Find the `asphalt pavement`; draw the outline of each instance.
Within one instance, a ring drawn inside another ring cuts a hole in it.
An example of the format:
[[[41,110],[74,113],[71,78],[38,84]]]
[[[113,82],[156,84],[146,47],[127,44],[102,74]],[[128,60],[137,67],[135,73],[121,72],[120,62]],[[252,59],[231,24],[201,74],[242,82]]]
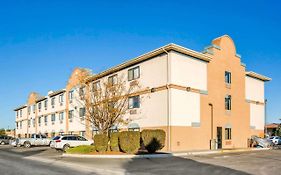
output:
[[[39,174],[53,175],[68,174],[70,175],[75,174],[79,175],[90,174],[134,174],[147,175],[145,174],[166,175],[189,174],[194,175],[209,174],[207,175],[226,174],[256,174],[260,175],[269,174],[279,174],[281,171],[280,165],[281,159],[281,150],[259,151],[253,152],[233,153],[180,157],[161,158],[141,159],[98,159],[61,157],[62,153],[47,147],[38,147],[29,149],[21,148],[16,148],[9,146],[0,146],[0,174],[6,175],[25,175],[30,174],[34,175]]]

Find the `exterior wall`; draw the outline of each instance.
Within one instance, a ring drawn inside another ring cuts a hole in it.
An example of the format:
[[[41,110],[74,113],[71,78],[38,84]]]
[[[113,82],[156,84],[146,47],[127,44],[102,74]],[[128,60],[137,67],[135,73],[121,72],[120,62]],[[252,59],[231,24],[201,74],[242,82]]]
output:
[[[207,91],[207,62],[201,61],[195,58],[188,56],[182,54],[177,52],[172,51],[171,54],[171,62],[170,60],[171,68],[171,83],[174,84],[193,88],[202,90]]]
[[[263,133],[265,121],[265,116],[264,105],[252,104],[250,104],[250,123],[251,129],[260,130],[262,130]]]
[[[246,77],[246,99],[249,100],[261,102],[264,102],[264,82],[260,80],[247,76]]]
[[[174,126],[191,126],[193,125],[200,126],[200,94],[192,92],[187,92],[182,90],[172,89],[171,90],[171,125]]]

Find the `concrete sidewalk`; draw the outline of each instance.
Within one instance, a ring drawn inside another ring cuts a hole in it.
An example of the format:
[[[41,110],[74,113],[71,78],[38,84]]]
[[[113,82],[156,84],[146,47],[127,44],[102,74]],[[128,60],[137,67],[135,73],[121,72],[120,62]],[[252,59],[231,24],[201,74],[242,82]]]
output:
[[[213,154],[230,153],[245,152],[254,151],[258,151],[269,150],[269,148],[248,148],[244,149],[231,149],[213,150],[209,150],[195,151],[181,152],[169,153],[165,153],[161,154],[161,153],[156,154],[152,154],[134,155],[97,155],[77,154],[67,154],[65,153],[61,156],[64,157],[83,158],[92,158],[101,159],[105,158],[116,159],[126,159],[145,158],[159,158],[178,157],[182,157],[196,155],[204,155]]]

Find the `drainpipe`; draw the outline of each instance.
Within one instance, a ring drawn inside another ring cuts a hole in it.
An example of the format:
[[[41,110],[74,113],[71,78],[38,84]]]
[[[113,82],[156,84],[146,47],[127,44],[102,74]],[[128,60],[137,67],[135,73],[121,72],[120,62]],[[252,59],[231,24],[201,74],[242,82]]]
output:
[[[166,48],[162,48],[163,50],[167,55],[167,124],[168,130],[167,129],[168,134],[167,132],[168,139],[167,137],[168,145],[168,151],[171,151],[171,119],[170,115],[171,117],[170,111],[171,113],[171,102],[170,104],[171,99],[170,88],[169,89],[170,81],[170,56],[169,52],[166,52],[168,51],[164,49]]]

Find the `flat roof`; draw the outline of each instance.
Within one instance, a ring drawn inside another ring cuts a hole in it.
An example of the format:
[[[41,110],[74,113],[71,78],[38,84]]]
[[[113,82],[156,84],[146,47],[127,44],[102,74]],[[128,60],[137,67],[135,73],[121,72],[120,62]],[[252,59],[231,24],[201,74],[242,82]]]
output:
[[[264,81],[271,81],[272,79],[263,75],[256,73],[252,71],[248,71],[247,73],[246,71],[246,75],[250,77],[258,79]]]
[[[26,107],[27,107],[26,103],[25,105],[20,106],[14,109],[14,111],[17,111]]]

